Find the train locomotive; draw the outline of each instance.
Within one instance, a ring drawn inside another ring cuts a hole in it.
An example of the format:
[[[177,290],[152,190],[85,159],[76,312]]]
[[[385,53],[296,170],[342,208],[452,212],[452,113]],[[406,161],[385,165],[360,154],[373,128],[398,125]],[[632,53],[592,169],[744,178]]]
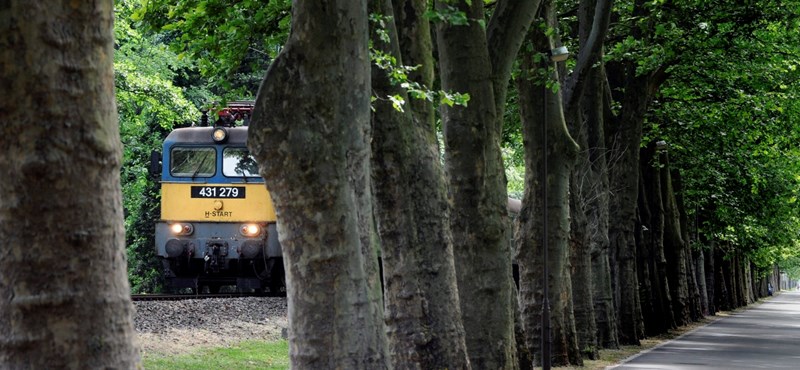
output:
[[[237,292],[262,292],[278,295],[285,294],[285,278],[280,245],[276,228],[276,215],[267,189],[258,172],[258,166],[246,147],[248,117],[252,114],[253,102],[234,102],[217,112],[217,119],[211,125],[205,112],[198,126],[174,129],[165,139],[162,152],[153,152],[151,159],[151,172],[160,173],[161,197],[161,217],[155,227],[155,251],[163,266],[163,274],[166,290],[183,293],[188,289],[195,293],[218,293],[222,287],[234,286]]]

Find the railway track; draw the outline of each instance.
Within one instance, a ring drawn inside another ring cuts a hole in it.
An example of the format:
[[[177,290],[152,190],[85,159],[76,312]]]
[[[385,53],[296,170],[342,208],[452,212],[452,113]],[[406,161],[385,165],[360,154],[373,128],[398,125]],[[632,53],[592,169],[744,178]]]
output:
[[[131,297],[133,301],[170,301],[199,299],[222,298],[231,298],[254,297],[272,297],[276,295],[266,293],[222,293],[218,294],[132,294]]]

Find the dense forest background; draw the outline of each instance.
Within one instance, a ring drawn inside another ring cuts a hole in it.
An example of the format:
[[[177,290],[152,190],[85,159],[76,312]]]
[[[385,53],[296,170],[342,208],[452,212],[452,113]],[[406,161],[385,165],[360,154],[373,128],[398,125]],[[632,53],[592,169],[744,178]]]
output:
[[[780,288],[779,274],[800,279],[800,214],[797,200],[800,189],[800,33],[800,3],[779,1],[597,1],[546,1],[510,69],[510,81],[502,112],[501,151],[509,197],[532,201],[539,193],[534,162],[542,156],[525,144],[538,136],[533,120],[547,115],[547,110],[530,113],[531,102],[564,107],[559,122],[568,131],[547,131],[547,137],[575,139],[577,152],[570,154],[569,144],[550,152],[555,161],[565,161],[564,183],[548,190],[563,190],[560,225],[566,225],[554,246],[561,251],[563,274],[555,288],[565,300],[556,338],[564,338],[557,363],[580,363],[580,356],[595,357],[597,348],[629,343],[720,310],[744,305],[767,293],[768,283]],[[146,175],[150,154],[172,128],[197,122],[201,111],[211,110],[228,100],[254,99],[267,69],[283,48],[292,22],[290,1],[219,0],[159,1],[116,0],[115,84],[124,154],[122,177],[130,283],[134,292],[159,292],[158,263],[152,254],[153,225],[158,216],[158,184]],[[446,148],[441,113],[454,106],[476,104],[435,77],[430,86],[413,86],[415,68],[390,62],[391,51],[371,44],[373,62],[403,85],[406,92],[376,96],[376,105],[387,100],[398,110],[412,106],[414,93],[436,102],[435,127],[440,148]],[[468,22],[470,13],[453,8],[427,8],[426,21],[434,24]],[[545,57],[536,52],[562,44],[574,53],[568,61],[539,68]],[[516,227],[520,236],[533,238],[539,225],[524,226],[540,211],[524,206]],[[605,271],[608,291],[593,289],[586,271]],[[501,2],[486,1],[480,8],[489,20]],[[586,51],[595,31],[603,37],[590,56]],[[622,204],[627,181],[634,181],[628,207]],[[584,129],[594,117],[601,117],[600,130]],[[583,88],[582,101],[570,99],[578,87]],[[372,25],[388,21],[372,13]],[[434,28],[429,32],[446,34],[446,27]],[[595,297],[594,302],[583,302],[574,297]],[[378,27],[377,38],[391,33]],[[638,127],[639,132],[628,133],[624,127]],[[528,274],[539,274],[533,265]],[[585,101],[601,101],[593,107]]]

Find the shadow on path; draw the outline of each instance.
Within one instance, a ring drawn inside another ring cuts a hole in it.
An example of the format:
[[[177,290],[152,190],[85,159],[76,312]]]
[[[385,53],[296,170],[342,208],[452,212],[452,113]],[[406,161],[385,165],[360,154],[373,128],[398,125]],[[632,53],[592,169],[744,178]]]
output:
[[[786,291],[768,300],[751,308],[717,320],[705,326],[625,360],[623,363],[609,368],[614,370],[637,369],[800,369],[800,292],[792,291]]]

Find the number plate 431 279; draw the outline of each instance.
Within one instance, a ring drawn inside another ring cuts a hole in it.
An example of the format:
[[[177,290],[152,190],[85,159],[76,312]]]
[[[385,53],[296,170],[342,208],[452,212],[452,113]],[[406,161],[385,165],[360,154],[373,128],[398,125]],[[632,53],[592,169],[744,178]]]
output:
[[[191,186],[191,198],[245,198],[245,187],[219,186]]]

